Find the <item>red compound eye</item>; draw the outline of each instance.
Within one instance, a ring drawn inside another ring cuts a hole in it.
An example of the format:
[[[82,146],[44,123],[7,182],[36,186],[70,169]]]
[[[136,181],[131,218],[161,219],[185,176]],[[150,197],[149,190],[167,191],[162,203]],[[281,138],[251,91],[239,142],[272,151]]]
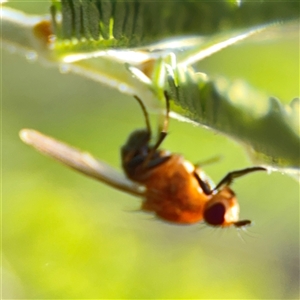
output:
[[[204,212],[204,218],[207,223],[213,226],[220,226],[224,223],[225,219],[224,217],[225,215],[226,210],[225,206],[221,203],[217,203],[207,208]]]

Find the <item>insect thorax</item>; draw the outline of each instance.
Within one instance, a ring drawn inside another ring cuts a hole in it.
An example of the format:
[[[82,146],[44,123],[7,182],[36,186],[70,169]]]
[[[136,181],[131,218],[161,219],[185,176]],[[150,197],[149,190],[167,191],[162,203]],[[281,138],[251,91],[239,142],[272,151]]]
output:
[[[163,151],[155,149],[150,145],[150,133],[145,129],[141,129],[135,131],[131,133],[124,146],[122,146],[121,150],[122,166],[125,172],[128,177],[135,181],[142,182],[147,175],[147,171],[162,163],[170,157]]]

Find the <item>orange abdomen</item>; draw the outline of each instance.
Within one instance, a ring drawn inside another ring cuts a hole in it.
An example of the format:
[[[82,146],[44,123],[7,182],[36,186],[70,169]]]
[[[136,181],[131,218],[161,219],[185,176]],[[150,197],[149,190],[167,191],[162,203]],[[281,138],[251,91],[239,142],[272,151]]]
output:
[[[172,222],[184,224],[184,223],[188,224],[197,222],[203,219],[203,209],[205,204],[211,197],[204,194],[193,174],[194,166],[190,163],[184,160],[183,156],[177,155],[172,155],[167,161],[149,170],[145,175],[141,181],[147,187],[146,196],[142,206],[142,210],[155,212],[157,216],[165,220]]]

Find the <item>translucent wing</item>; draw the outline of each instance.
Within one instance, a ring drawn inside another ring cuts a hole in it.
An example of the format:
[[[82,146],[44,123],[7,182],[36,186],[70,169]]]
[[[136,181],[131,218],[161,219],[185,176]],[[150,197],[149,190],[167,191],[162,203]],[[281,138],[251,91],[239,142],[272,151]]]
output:
[[[115,188],[137,196],[143,196],[145,189],[142,185],[137,184],[131,181],[115,169],[103,162],[94,158],[91,154],[79,150],[55,139],[45,135],[37,131],[29,129],[24,129],[20,131],[20,137],[23,142],[33,147],[38,151],[47,156],[51,157],[67,166],[72,168],[88,176],[103,182]]]

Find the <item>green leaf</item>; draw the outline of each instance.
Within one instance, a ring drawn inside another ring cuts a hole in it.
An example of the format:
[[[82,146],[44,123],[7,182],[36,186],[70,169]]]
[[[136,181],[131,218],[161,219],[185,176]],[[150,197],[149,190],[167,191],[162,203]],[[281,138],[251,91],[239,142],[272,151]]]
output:
[[[258,91],[241,81],[230,81],[221,77],[210,78],[205,74],[196,72],[190,65],[239,41],[251,37],[271,36],[277,38],[292,32],[289,26],[295,27],[294,33],[298,33],[297,28],[298,20],[276,25],[258,26],[245,30],[226,31],[204,37],[175,39],[170,43],[148,46],[142,51],[136,49],[120,51],[111,50],[112,43],[118,46],[121,40],[138,45],[136,38],[147,36],[153,42],[157,36],[153,35],[152,29],[141,31],[139,26],[135,28],[132,24],[141,24],[123,16],[121,6],[116,10],[117,5],[128,5],[119,1],[104,4],[97,1],[82,2],[83,1],[53,1],[52,14],[57,37],[48,48],[40,46],[38,38],[33,32],[37,21],[24,15],[3,9],[3,40],[11,42],[14,46],[18,43],[37,52],[38,56],[60,66],[62,61],[67,64],[62,65],[67,70],[99,81],[126,93],[139,95],[147,104],[155,98],[162,100],[164,90],[169,90],[174,100],[172,109],[186,119],[211,128],[234,138],[246,145],[249,151],[258,162],[276,168],[299,169],[299,99],[293,100],[289,106],[284,106],[276,99]],[[284,10],[280,1],[270,10],[272,18],[277,14],[278,19],[296,15],[291,11],[292,4],[288,4]],[[246,1],[240,6],[224,1],[218,8],[225,6],[233,13],[250,7]],[[89,13],[96,18],[100,18],[99,29],[100,38],[95,42],[97,27],[85,16]],[[269,5],[266,1],[255,5],[258,12],[254,24],[267,12],[260,9]],[[197,33],[214,32],[218,27],[205,31],[204,20],[197,28]],[[149,17],[140,13],[134,15],[141,18],[144,25],[151,19],[149,9]],[[97,43],[104,43],[110,50],[98,53],[101,48]],[[105,35],[113,35],[115,31],[121,39],[105,39]],[[174,25],[163,27],[170,33],[181,33],[172,29]],[[128,62],[132,65],[128,68],[135,74],[134,79],[124,66]],[[199,9],[211,4],[195,2],[189,5],[199,5]],[[108,12],[117,14],[120,19],[116,20],[110,17]],[[135,36],[127,34],[138,28],[140,33]],[[167,22],[169,14],[161,18],[157,22]],[[59,11],[64,14],[62,22],[58,22]],[[242,24],[235,21],[228,27]],[[125,14],[133,14],[126,7]],[[98,13],[90,11],[97,6]],[[27,19],[22,26],[21,18]],[[65,40],[64,36],[71,37],[71,40]],[[133,64],[128,58],[133,55]],[[77,49],[81,50],[80,55],[76,54]],[[164,1],[160,9],[164,11]],[[171,1],[167,5],[176,5]],[[178,13],[181,17],[181,11],[177,8]],[[82,34],[90,36],[82,38]],[[145,55],[140,60],[139,55]],[[149,68],[143,65],[149,64]],[[141,82],[136,78],[142,78]],[[79,7],[81,12],[78,16]],[[121,32],[120,28],[126,30]],[[265,36],[259,34],[263,32]]]
[[[182,69],[178,65],[173,74],[169,74],[168,81],[169,89],[175,105],[173,109],[177,112],[193,121],[230,136],[242,142],[249,147],[258,160],[266,164],[272,166],[288,168],[300,168],[300,158],[299,154],[300,144],[299,112],[300,103],[300,99],[296,98],[287,106],[282,105],[278,99],[269,96],[263,92],[259,92],[242,80],[230,81],[222,77],[217,77],[212,80],[208,78],[204,74],[196,73],[191,69]]]
[[[152,43],[171,37],[193,35],[209,35],[234,29],[250,27],[266,23],[288,20],[299,17],[299,2],[281,1],[272,2],[266,1],[237,1],[221,0],[217,3],[206,1],[151,1],[95,0],[54,0],[51,10],[54,30],[56,37],[55,48],[57,52],[62,54],[71,52],[92,51],[115,48],[125,48],[146,46]]]

